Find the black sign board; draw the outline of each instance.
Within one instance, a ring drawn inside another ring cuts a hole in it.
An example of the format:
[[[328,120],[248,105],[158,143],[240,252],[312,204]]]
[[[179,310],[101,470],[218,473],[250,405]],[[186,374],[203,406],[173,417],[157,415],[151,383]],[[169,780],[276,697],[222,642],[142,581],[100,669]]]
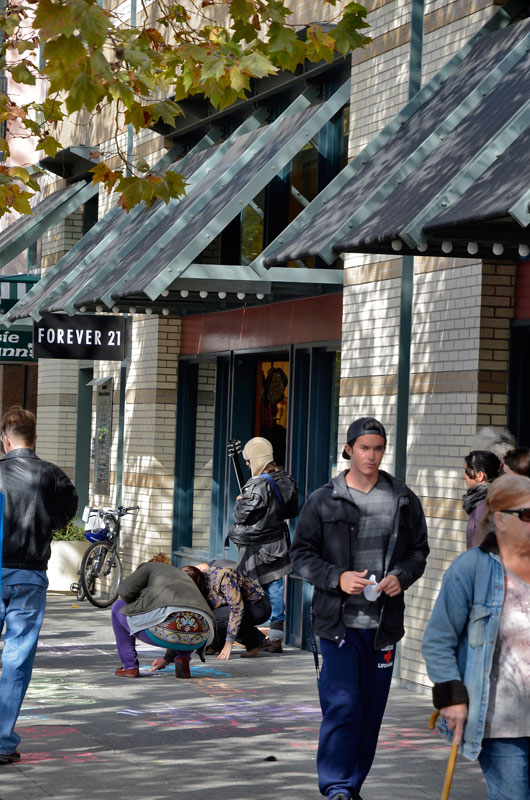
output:
[[[121,316],[85,315],[72,317],[59,314],[45,315],[39,322],[34,323],[34,331],[33,344],[35,357],[40,358],[108,360],[123,360],[125,356],[125,347],[126,329],[125,318]]]

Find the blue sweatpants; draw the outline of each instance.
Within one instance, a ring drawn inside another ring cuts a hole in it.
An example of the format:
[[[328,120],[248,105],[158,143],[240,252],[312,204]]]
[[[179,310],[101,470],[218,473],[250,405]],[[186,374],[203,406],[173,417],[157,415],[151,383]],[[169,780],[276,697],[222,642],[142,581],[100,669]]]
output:
[[[375,630],[348,629],[345,642],[341,647],[325,638],[320,640],[323,664],[318,687],[323,718],[320,729],[317,765],[320,792],[330,798],[339,791],[356,798],[371,767],[375,754],[380,727],[389,693],[394,661],[394,646],[387,650],[374,650]]]

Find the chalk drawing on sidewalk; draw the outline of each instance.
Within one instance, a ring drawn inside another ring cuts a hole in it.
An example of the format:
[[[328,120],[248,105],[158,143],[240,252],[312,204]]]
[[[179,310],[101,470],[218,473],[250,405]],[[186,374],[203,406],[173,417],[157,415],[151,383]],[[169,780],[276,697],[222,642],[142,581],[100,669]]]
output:
[[[190,670],[192,677],[232,677],[231,673],[206,665],[191,665]],[[174,677],[174,664],[170,664],[162,669],[155,670],[148,666],[140,666],[140,671],[141,675],[146,675],[153,676],[166,673],[170,673]]]
[[[26,695],[29,705],[24,707],[24,710],[35,708],[35,704],[40,705],[47,705],[51,704],[64,706],[71,705],[84,705],[93,704],[97,702],[89,693],[98,689],[97,685],[87,683],[81,679],[85,677],[86,671],[81,669],[68,670],[67,678],[56,675],[52,676],[43,676],[34,673]]]
[[[80,731],[75,726],[59,725],[36,725],[17,727],[17,731],[30,747],[38,747],[43,748],[32,752],[24,752],[19,763],[23,765],[33,763],[47,761],[57,761],[67,763],[82,763],[100,761],[105,760],[97,754],[88,749],[73,749],[69,746],[74,735],[80,735]],[[53,741],[53,750],[50,749]]]

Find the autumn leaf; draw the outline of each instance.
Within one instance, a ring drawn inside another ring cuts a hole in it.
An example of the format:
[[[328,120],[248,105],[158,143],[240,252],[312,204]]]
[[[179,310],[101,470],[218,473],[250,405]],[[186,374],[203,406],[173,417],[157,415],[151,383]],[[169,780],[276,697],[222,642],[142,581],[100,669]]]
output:
[[[44,151],[45,155],[49,157],[53,157],[56,155],[57,151],[61,149],[61,143],[52,136],[48,135],[39,141],[38,145],[36,149],[40,151]]]
[[[21,84],[32,85],[36,85],[36,77],[33,71],[29,69],[29,62],[24,61],[10,68],[11,75],[14,81]]]
[[[89,111],[92,111],[100,100],[104,97],[105,93],[101,84],[95,81],[85,72],[81,72],[74,81],[70,89],[68,97],[66,99],[66,106],[69,113],[80,110],[84,107]]]
[[[87,51],[81,40],[76,36],[70,36],[60,35],[57,39],[47,42],[43,49],[43,53],[44,59],[48,62],[52,61],[61,63],[67,69],[75,68],[87,55]]]
[[[100,163],[91,168],[89,171],[93,173],[92,183],[95,184],[100,183],[104,183],[108,188],[112,189],[118,179],[122,177],[121,171],[113,171],[103,162]]]
[[[39,0],[37,5],[33,24],[35,29],[40,31],[41,36],[45,41],[61,34],[68,35],[73,34],[75,30],[75,20],[73,11],[71,7],[65,3],[61,2],[52,2],[52,0]]]

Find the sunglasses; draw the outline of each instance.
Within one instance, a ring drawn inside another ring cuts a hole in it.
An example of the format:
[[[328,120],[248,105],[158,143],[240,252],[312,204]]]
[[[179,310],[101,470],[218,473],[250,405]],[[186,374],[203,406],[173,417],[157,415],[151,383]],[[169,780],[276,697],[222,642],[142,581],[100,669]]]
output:
[[[526,522],[530,522],[530,508],[520,508],[522,509],[510,510],[502,510],[501,513],[514,514],[518,516],[520,520]]]

